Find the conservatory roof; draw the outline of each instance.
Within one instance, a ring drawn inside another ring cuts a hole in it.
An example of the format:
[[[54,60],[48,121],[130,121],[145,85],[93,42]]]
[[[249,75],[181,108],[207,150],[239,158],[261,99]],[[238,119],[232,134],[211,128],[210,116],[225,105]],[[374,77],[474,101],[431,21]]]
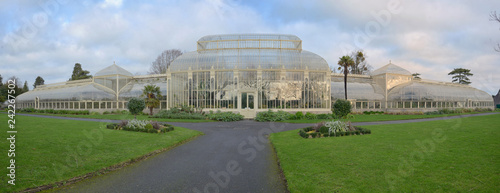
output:
[[[423,81],[413,81],[408,83],[396,86],[389,92],[388,97],[389,100],[422,100],[445,101],[465,101],[469,99],[479,101],[491,101],[492,97],[488,93],[467,85],[452,84],[438,83]]]
[[[372,72],[371,75],[373,76],[381,74],[387,74],[385,73],[396,74],[407,75],[411,75],[411,73],[407,70],[396,65],[391,63],[388,64]]]
[[[380,93],[376,93],[375,88],[378,85],[375,85],[368,83],[353,82],[349,82],[348,85],[347,89],[348,95],[348,99],[367,100],[383,100],[384,96]],[[342,82],[333,82],[332,80],[331,85],[331,94],[333,99],[344,99],[345,95],[344,88],[344,83]],[[381,90],[381,88],[378,89]]]
[[[94,75],[95,77],[99,76],[116,75],[132,76],[134,75],[123,68],[115,64],[112,65],[107,67],[101,70]]]

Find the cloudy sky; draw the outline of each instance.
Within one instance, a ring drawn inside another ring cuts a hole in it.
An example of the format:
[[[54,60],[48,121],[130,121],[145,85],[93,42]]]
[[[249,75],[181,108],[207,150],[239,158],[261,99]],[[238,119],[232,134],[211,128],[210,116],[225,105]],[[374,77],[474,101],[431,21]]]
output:
[[[93,74],[115,62],[134,74],[147,74],[152,61],[164,50],[176,48],[185,51],[196,51],[196,41],[203,36],[214,34],[249,33],[276,33],[296,35],[303,40],[303,49],[319,54],[332,66],[336,66],[339,57],[355,49],[362,49],[366,52],[368,62],[375,70],[391,61],[413,73],[419,72],[422,78],[450,82],[452,77],[446,74],[457,67],[471,69],[473,86],[495,95],[500,88],[500,53],[494,51],[493,47],[500,42],[500,23],[488,20],[492,11],[500,12],[500,1],[494,0],[445,0],[439,1],[379,0],[375,1],[353,0],[338,1],[286,0],[269,1],[223,0],[169,0],[163,1],[91,0],[75,2],[67,0],[9,0],[0,2],[0,73],[4,79],[16,75],[23,83],[26,79],[31,88],[36,76],[43,76],[46,84],[69,80],[75,63],[80,63]]]

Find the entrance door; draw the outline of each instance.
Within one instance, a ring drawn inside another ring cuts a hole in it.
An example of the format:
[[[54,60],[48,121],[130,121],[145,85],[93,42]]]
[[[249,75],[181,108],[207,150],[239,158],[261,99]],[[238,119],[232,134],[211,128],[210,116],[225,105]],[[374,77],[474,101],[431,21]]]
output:
[[[255,93],[251,92],[242,92],[241,95],[241,114],[246,118],[254,118],[255,116]]]

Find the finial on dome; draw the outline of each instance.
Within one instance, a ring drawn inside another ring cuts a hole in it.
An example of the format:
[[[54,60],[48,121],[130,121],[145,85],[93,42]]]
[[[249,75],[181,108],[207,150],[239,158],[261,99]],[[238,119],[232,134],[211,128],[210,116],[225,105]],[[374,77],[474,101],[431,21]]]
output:
[[[390,59],[390,65],[392,63]]]
[[[115,65],[116,65],[114,60],[113,63]]]

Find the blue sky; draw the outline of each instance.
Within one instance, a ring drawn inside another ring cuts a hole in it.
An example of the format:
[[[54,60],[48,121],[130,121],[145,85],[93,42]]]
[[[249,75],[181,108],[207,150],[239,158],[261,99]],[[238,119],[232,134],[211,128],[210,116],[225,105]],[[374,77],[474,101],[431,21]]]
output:
[[[75,63],[80,63],[93,74],[114,62],[135,74],[147,74],[152,61],[164,50],[176,48],[185,51],[196,51],[196,41],[206,35],[240,33],[279,33],[296,35],[303,40],[303,49],[319,54],[332,66],[336,66],[338,58],[355,49],[362,49],[366,52],[368,62],[375,70],[391,61],[407,70],[420,73],[422,78],[450,82],[452,77],[446,74],[457,67],[471,69],[473,86],[495,95],[500,88],[500,54],[492,49],[500,40],[500,24],[489,20],[489,14],[493,11],[500,13],[500,1],[490,0],[467,1],[443,0],[426,0],[420,1],[388,0],[364,1],[360,0],[338,1],[313,1],[289,0],[265,1],[221,0],[131,1],[123,0],[91,0],[74,2],[69,0],[13,1],[0,1],[0,73],[4,79],[16,75],[23,83],[26,79],[31,88],[36,76],[43,76],[46,84],[66,81],[70,76]]]

